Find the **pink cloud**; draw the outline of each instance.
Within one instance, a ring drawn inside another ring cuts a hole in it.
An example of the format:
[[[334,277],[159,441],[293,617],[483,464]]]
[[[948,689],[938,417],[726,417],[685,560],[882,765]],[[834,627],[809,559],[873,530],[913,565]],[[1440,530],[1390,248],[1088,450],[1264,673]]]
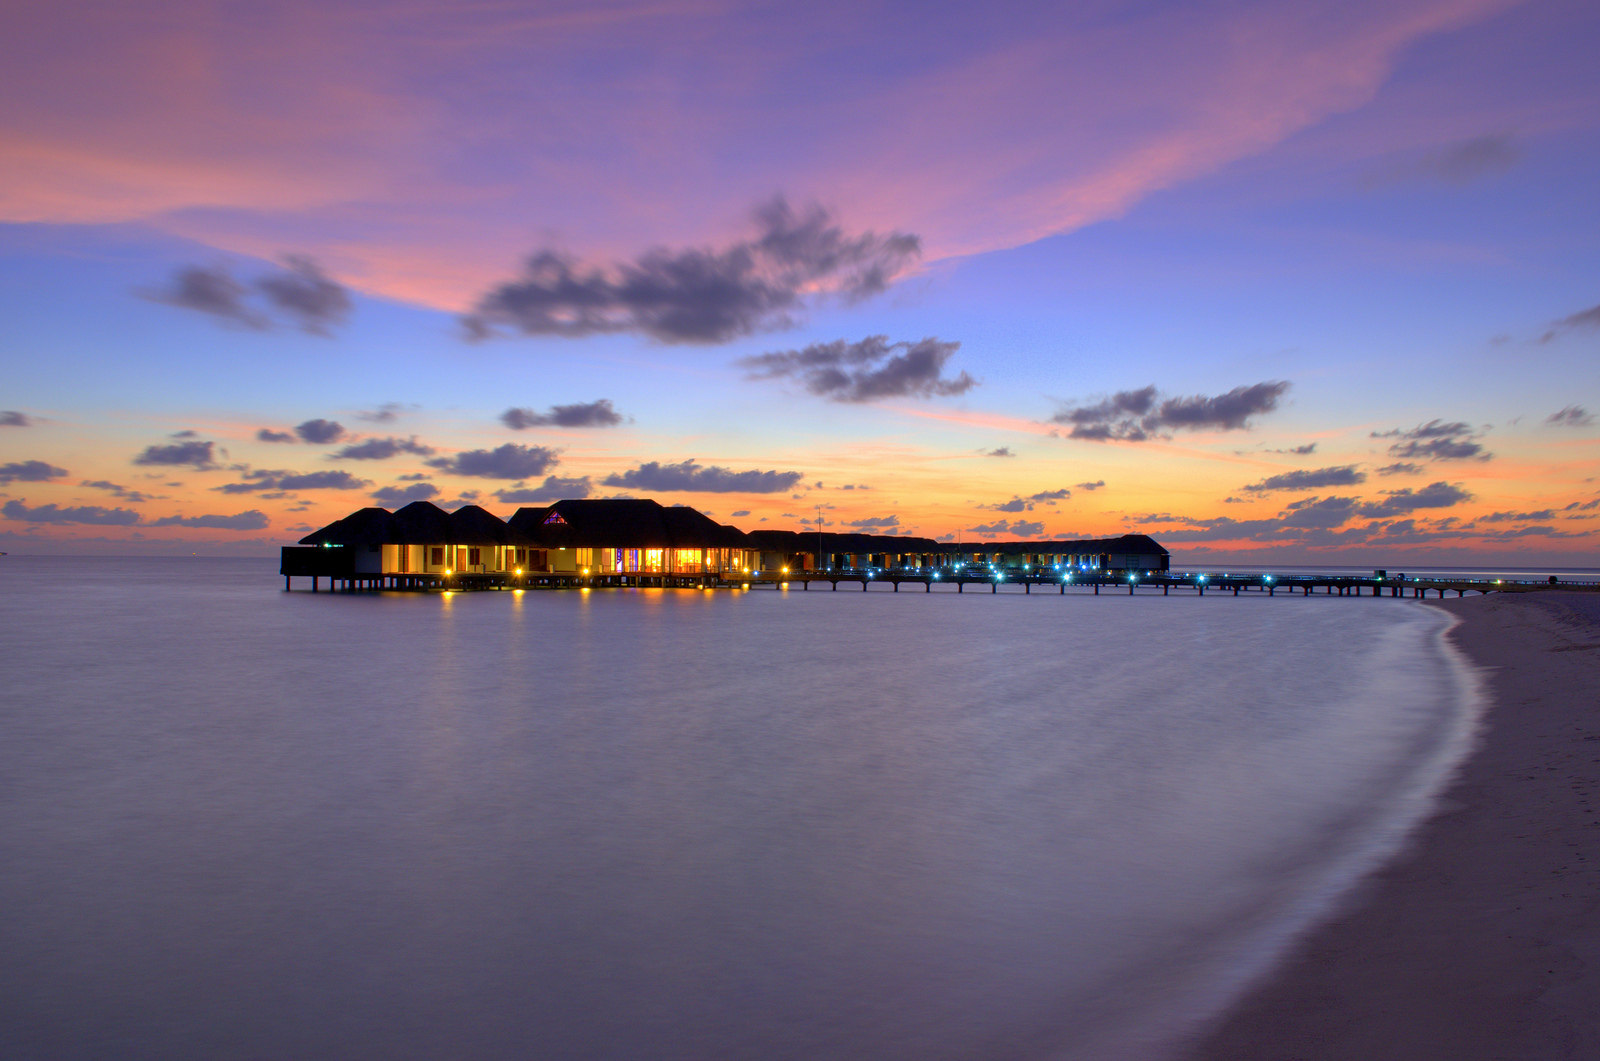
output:
[[[916,39],[906,36],[904,11],[631,4],[526,12],[509,7],[351,2],[275,8],[203,8],[155,0],[145,5],[15,3],[0,20],[9,89],[0,103],[0,219],[14,221],[140,221],[229,250],[274,258],[286,249],[316,256],[348,284],[410,301],[462,310],[536,246],[563,245],[589,258],[628,257],[650,244],[719,244],[737,233],[751,205],[781,191],[798,201],[818,197],[850,227],[919,232],[929,260],[1008,247],[1119,215],[1153,192],[1215,170],[1372,98],[1408,45],[1499,12],[1510,0],[1412,0],[1408,3],[1258,3],[1120,17],[1069,11],[975,21],[925,12]]]

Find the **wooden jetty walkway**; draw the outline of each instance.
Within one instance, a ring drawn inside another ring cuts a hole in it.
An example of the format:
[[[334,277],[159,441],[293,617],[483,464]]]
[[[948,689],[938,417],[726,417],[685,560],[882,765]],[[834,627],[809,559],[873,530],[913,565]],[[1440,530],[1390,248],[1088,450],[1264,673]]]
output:
[[[328,579],[330,591],[460,591],[640,588],[808,590],[817,583],[836,593],[841,585],[867,592],[881,585],[896,593],[903,587],[922,588],[925,593],[951,585],[959,595],[967,590],[1030,594],[1034,591],[1083,594],[1174,595],[1239,594],[1360,596],[1421,599],[1431,595],[1533,591],[1553,588],[1600,592],[1600,582],[1525,578],[1463,578],[1438,576],[1305,574],[1282,575],[1185,572],[1071,572],[973,568],[902,570],[847,569],[799,572],[758,571],[741,574],[637,574],[587,575],[572,573],[370,574]],[[317,592],[319,579],[313,576],[312,592]]]

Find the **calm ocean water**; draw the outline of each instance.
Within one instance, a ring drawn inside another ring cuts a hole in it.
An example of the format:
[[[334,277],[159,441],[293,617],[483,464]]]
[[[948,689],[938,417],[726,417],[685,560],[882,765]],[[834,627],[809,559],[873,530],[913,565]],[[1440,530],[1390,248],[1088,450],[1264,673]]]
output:
[[[1349,883],[1393,849],[1467,746],[1476,711],[1470,677],[1443,643],[1443,614],[1403,600],[852,592],[599,591],[416,595],[284,594],[272,560],[0,558],[0,725],[0,1017],[9,1059],[764,1059],[1151,1059],[1225,1002]]]

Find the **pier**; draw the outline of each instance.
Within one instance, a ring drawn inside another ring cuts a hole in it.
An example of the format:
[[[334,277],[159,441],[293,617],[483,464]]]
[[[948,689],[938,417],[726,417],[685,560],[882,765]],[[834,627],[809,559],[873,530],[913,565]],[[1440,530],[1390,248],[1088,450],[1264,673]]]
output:
[[[697,574],[644,574],[498,573],[311,575],[313,593],[326,576],[329,591],[388,591],[437,592],[650,588],[809,591],[813,585],[832,593],[841,589],[899,593],[903,587],[930,593],[936,588],[954,586],[955,592],[1043,594],[1195,596],[1257,594],[1267,596],[1325,596],[1412,599],[1501,592],[1518,593],[1554,589],[1600,592],[1600,582],[1533,578],[1476,578],[1318,574],[1276,575],[1188,572],[1071,572],[1006,569],[945,568],[909,570],[854,569]],[[285,590],[292,588],[290,576],[285,574]]]

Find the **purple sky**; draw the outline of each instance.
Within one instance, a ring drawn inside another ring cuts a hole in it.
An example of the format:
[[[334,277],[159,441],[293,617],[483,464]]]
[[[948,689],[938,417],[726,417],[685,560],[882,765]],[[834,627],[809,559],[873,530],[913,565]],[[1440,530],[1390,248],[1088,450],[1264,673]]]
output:
[[[1192,560],[1595,563],[1600,503],[1600,231],[1592,196],[1600,181],[1600,8],[1581,2],[881,5],[409,3],[15,3],[1,11],[0,344],[9,367],[0,400],[0,547],[16,550],[263,552],[362,504],[475,500],[504,515],[535,499],[626,494],[690,503],[746,528],[814,522],[969,538],[1150,532]]]

